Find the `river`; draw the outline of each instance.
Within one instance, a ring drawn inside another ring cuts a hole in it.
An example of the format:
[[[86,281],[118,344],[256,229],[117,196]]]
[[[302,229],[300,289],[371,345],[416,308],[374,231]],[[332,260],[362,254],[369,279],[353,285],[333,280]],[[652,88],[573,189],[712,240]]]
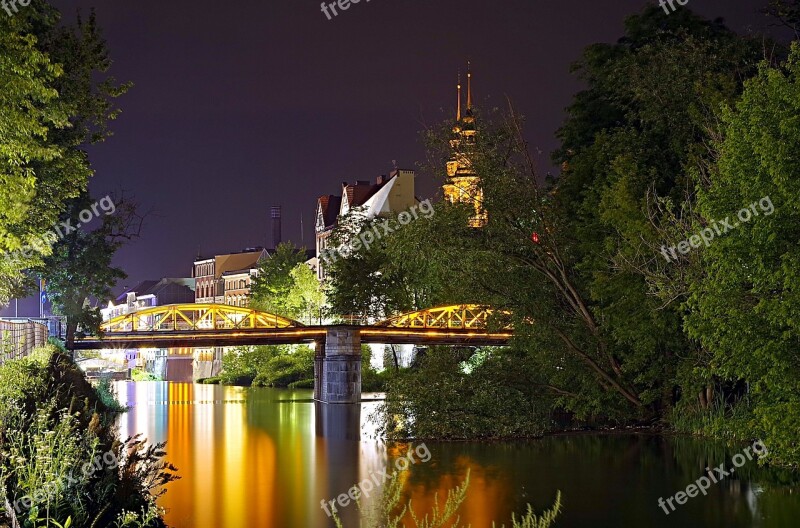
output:
[[[179,469],[180,480],[170,484],[160,503],[166,510],[166,522],[173,528],[326,528],[334,525],[320,505],[336,499],[358,483],[371,494],[363,500],[365,508],[375,507],[385,478],[404,456],[410,469],[401,473],[405,500],[411,498],[418,513],[428,512],[437,491],[441,500],[470,473],[468,494],[459,511],[462,520],[475,528],[491,527],[493,520],[510,525],[511,512],[522,512],[528,502],[538,510],[550,507],[560,489],[564,510],[554,527],[740,527],[787,528],[800,526],[800,487],[797,476],[789,472],[761,469],[749,461],[702,493],[666,513],[658,506],[658,499],[671,497],[705,474],[705,467],[732,466],[730,457],[740,452],[712,443],[686,438],[667,438],[651,435],[560,435],[538,440],[507,442],[432,443],[387,446],[376,436],[376,426],[369,418],[379,404],[371,400],[359,406],[332,406],[313,402],[311,391],[229,387],[165,382],[118,382],[116,388],[119,399],[131,409],[120,418],[120,434],[124,437],[142,433],[150,442],[167,442],[167,459]],[[339,508],[345,528],[358,528],[356,505]]]

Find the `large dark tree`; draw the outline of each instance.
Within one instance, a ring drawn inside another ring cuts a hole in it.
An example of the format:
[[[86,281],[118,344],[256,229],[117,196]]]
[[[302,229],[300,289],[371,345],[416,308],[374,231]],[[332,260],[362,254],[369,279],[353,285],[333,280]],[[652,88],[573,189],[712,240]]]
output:
[[[681,370],[680,355],[701,363],[707,355],[697,343],[687,338],[682,326],[689,261],[667,262],[659,250],[693,234],[663,228],[662,222],[691,215],[696,190],[707,166],[714,161],[707,145],[718,134],[719,110],[739,98],[744,81],[753,76],[762,57],[763,41],[739,37],[717,21],[706,21],[684,9],[668,15],[654,6],[626,21],[626,35],[614,45],[599,44],[589,47],[575,69],[588,86],[568,109],[569,119],[558,133],[563,145],[553,158],[564,167],[553,187],[554,202],[567,243],[567,253],[580,274],[579,288],[590,301],[594,315],[603,323],[602,334],[613,349],[613,354],[637,381],[642,401],[661,407],[672,405],[674,378],[683,372],[683,387],[705,407],[713,396],[712,380],[693,379],[691,369]]]
[[[46,281],[48,293],[55,312],[66,317],[67,324],[66,333],[67,348],[72,350],[77,330],[87,334],[97,334],[102,317],[95,305],[112,297],[111,291],[118,281],[127,276],[123,270],[112,265],[114,255],[124,242],[138,236],[142,225],[142,218],[139,214],[135,203],[123,197],[115,200],[109,196],[95,203],[86,194],[70,202],[69,207],[62,216],[64,236],[53,245],[52,254],[46,257],[41,272],[41,277]],[[99,216],[99,227],[92,229],[86,225],[78,225],[82,217]]]
[[[0,15],[0,105],[4,110],[0,122],[0,249],[7,258],[0,259],[0,304],[6,303],[11,295],[22,295],[26,280],[25,270],[38,266],[47,252],[47,245],[36,243],[44,234],[52,229],[69,202],[83,194],[92,172],[84,146],[103,140],[109,134],[106,124],[119,114],[112,101],[127,89],[128,85],[119,85],[107,73],[111,65],[104,42],[95,21],[94,15],[71,26],[62,24],[60,13],[46,2],[35,0],[12,17]]]

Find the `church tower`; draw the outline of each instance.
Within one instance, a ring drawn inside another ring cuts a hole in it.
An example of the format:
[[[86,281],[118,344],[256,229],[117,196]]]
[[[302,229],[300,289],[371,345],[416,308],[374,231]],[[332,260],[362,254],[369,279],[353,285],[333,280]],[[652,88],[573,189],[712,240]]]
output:
[[[447,165],[447,181],[443,187],[445,199],[451,203],[465,203],[472,204],[475,209],[475,214],[470,220],[470,226],[475,227],[482,227],[486,225],[487,215],[482,206],[483,198],[483,192],[480,186],[480,178],[472,166],[471,157],[474,153],[476,145],[477,133],[474,114],[472,92],[472,78],[471,65],[468,65],[467,76],[467,95],[466,108],[462,116],[462,89],[460,73],[457,86],[457,104],[456,119],[450,144],[453,155]]]

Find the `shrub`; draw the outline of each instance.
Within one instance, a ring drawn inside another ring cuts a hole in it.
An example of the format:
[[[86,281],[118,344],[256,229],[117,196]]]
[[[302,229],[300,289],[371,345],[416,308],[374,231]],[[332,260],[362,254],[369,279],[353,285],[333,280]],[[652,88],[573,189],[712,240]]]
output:
[[[249,385],[267,387],[287,387],[292,383],[314,378],[314,351],[306,346],[260,346],[238,348],[223,358],[223,370],[219,377],[221,383],[231,385]]]
[[[118,405],[108,386],[95,390],[71,358],[56,351],[53,346],[34,351],[30,357],[8,363],[0,367],[0,447],[0,476],[2,499],[15,506],[5,515],[16,518],[23,528],[58,525],[87,526],[115,526],[161,527],[160,510],[154,502],[165,484],[175,479],[175,468],[163,461],[163,445],[145,447],[143,439],[135,438],[120,442],[115,424]]]
[[[469,362],[472,352],[432,347],[425,356],[420,358],[415,368],[402,370],[388,381],[386,400],[379,415],[389,417],[384,425],[384,432],[392,438],[427,438],[452,439],[539,436],[551,427],[551,414],[552,398],[533,382],[537,377],[523,355],[510,350],[493,351],[479,361]]]

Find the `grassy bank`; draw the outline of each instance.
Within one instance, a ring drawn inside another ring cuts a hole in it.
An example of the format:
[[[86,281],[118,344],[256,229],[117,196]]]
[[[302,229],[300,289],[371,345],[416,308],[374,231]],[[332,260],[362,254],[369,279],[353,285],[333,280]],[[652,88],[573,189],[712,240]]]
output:
[[[163,491],[163,485],[175,479],[175,468],[163,461],[163,445],[149,447],[138,437],[121,442],[114,421],[121,409],[107,386],[94,389],[72,359],[52,346],[36,350],[30,357],[0,365],[0,438],[0,487],[5,505],[5,522],[10,525],[14,517],[22,527],[31,528],[44,526],[129,527],[162,527],[161,510],[156,504],[156,499]]]

